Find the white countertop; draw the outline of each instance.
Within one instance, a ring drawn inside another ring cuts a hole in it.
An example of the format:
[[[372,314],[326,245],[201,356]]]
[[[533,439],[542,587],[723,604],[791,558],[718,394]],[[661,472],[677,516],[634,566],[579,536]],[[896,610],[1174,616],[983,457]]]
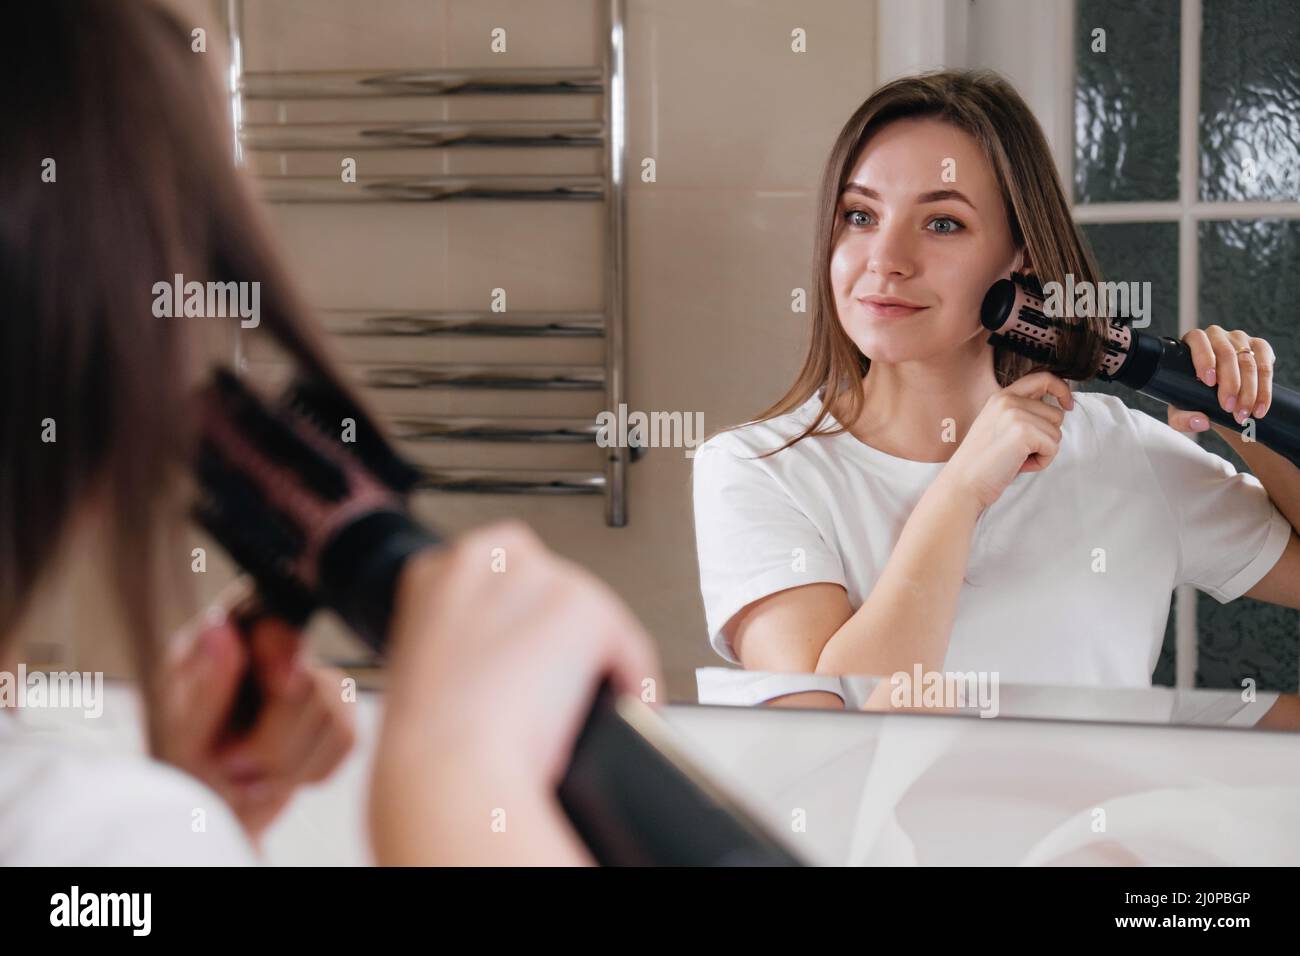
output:
[[[1026,862],[1300,865],[1300,735],[1265,731],[900,714],[674,705],[659,709],[684,748],[810,862],[834,864],[1015,864]],[[288,865],[362,865],[369,862],[364,826],[364,795],[381,703],[378,694],[362,693],[357,703],[358,747],[332,779],[301,792],[266,836],[267,862]],[[105,747],[140,747],[132,693],[124,684],[107,686],[104,716],[93,722],[77,720],[78,732],[102,735]]]

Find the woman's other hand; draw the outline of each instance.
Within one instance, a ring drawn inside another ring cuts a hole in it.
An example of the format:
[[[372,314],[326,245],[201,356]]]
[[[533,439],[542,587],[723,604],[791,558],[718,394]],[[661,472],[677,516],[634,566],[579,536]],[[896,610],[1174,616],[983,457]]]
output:
[[[226,800],[255,844],[301,785],[323,781],[342,761],[355,742],[353,705],[343,700],[343,672],[313,664],[303,646],[300,634],[279,620],[264,617],[255,623],[248,641],[222,613],[202,624],[195,636],[183,638],[170,656],[163,684],[164,726],[160,757],[203,781]],[[250,730],[234,737],[227,727],[239,688],[250,667],[256,672],[263,703]]]
[[[1193,329],[1182,338],[1190,349],[1198,378],[1207,385],[1217,387],[1220,406],[1232,414],[1239,424],[1244,424],[1247,417],[1261,418],[1266,414],[1271,403],[1275,356],[1273,349],[1267,341],[1240,330],[1227,331],[1216,324],[1203,329]],[[1179,432],[1203,432],[1211,423],[1203,413],[1175,408],[1172,404],[1167,410],[1167,422]]]

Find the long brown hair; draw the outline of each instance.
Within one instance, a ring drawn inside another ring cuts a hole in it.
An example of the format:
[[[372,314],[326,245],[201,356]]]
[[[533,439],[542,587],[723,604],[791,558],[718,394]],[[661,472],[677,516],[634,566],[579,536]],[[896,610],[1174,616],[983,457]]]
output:
[[[837,211],[842,191],[867,140],[889,122],[902,118],[934,117],[972,134],[991,163],[1001,190],[1015,246],[1024,247],[1039,282],[1063,281],[1066,274],[1095,283],[1100,278],[1092,254],[1075,226],[1044,135],[1027,104],[1007,81],[994,71],[942,70],[897,79],[877,89],[849,118],[834,142],[821,179],[813,266],[810,344],[801,369],[787,393],[757,417],[760,422],[794,411],[822,389],[821,408],[811,423],[800,433],[761,457],[781,451],[817,431],[834,407],[843,407],[839,427],[818,433],[839,434],[860,416],[865,401],[860,387],[871,363],[848,336],[839,322],[829,276],[830,261],[841,225]],[[1093,377],[1102,359],[1106,318],[1098,316],[1076,321],[1062,333],[1057,365],[1049,370],[1063,378],[1081,380]],[[1038,366],[1030,360],[995,345],[994,358],[996,379],[1003,388]]]
[[[204,322],[238,323],[239,319],[156,318],[152,311],[153,286],[178,274],[202,282],[259,282],[261,325],[250,334],[268,336],[302,369],[338,383],[303,305],[285,275],[244,176],[234,169],[232,135],[224,102],[205,57],[192,51],[190,31],[151,0],[44,0],[12,7],[0,37],[0,107],[6,144],[0,152],[0,433],[0,641],[21,623],[85,502],[94,499],[104,510],[106,540],[115,563],[111,580],[132,640],[131,658],[149,704],[156,702],[160,587],[164,568],[190,564],[188,551],[166,554],[184,525],[184,481],[192,446],[192,385]],[[149,738],[157,745],[156,707],[149,706]]]

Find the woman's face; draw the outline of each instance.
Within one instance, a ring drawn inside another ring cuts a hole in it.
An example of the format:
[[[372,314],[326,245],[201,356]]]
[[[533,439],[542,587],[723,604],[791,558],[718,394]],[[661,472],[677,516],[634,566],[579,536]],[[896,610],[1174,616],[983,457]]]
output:
[[[994,172],[972,135],[934,118],[894,120],[874,134],[861,153],[841,195],[837,213],[840,220],[830,263],[830,279],[839,319],[849,337],[869,359],[892,363],[921,360],[949,353],[983,333],[978,310],[988,287],[1021,265]],[[874,296],[899,298],[919,308],[886,308],[864,301]]]

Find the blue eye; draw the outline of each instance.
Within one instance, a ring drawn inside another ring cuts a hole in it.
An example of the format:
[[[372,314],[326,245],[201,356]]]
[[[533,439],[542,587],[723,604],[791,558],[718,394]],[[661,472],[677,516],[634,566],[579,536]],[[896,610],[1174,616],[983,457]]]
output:
[[[844,214],[844,220],[851,225],[855,225],[859,226],[868,224],[861,222],[855,221],[851,218],[856,215],[865,216],[870,216],[870,214],[862,210],[852,209],[846,211]]]
[[[930,225],[937,223],[949,223],[951,228],[930,230],[940,234],[952,234],[965,228],[961,223],[951,217],[945,216],[941,216],[931,221]]]

